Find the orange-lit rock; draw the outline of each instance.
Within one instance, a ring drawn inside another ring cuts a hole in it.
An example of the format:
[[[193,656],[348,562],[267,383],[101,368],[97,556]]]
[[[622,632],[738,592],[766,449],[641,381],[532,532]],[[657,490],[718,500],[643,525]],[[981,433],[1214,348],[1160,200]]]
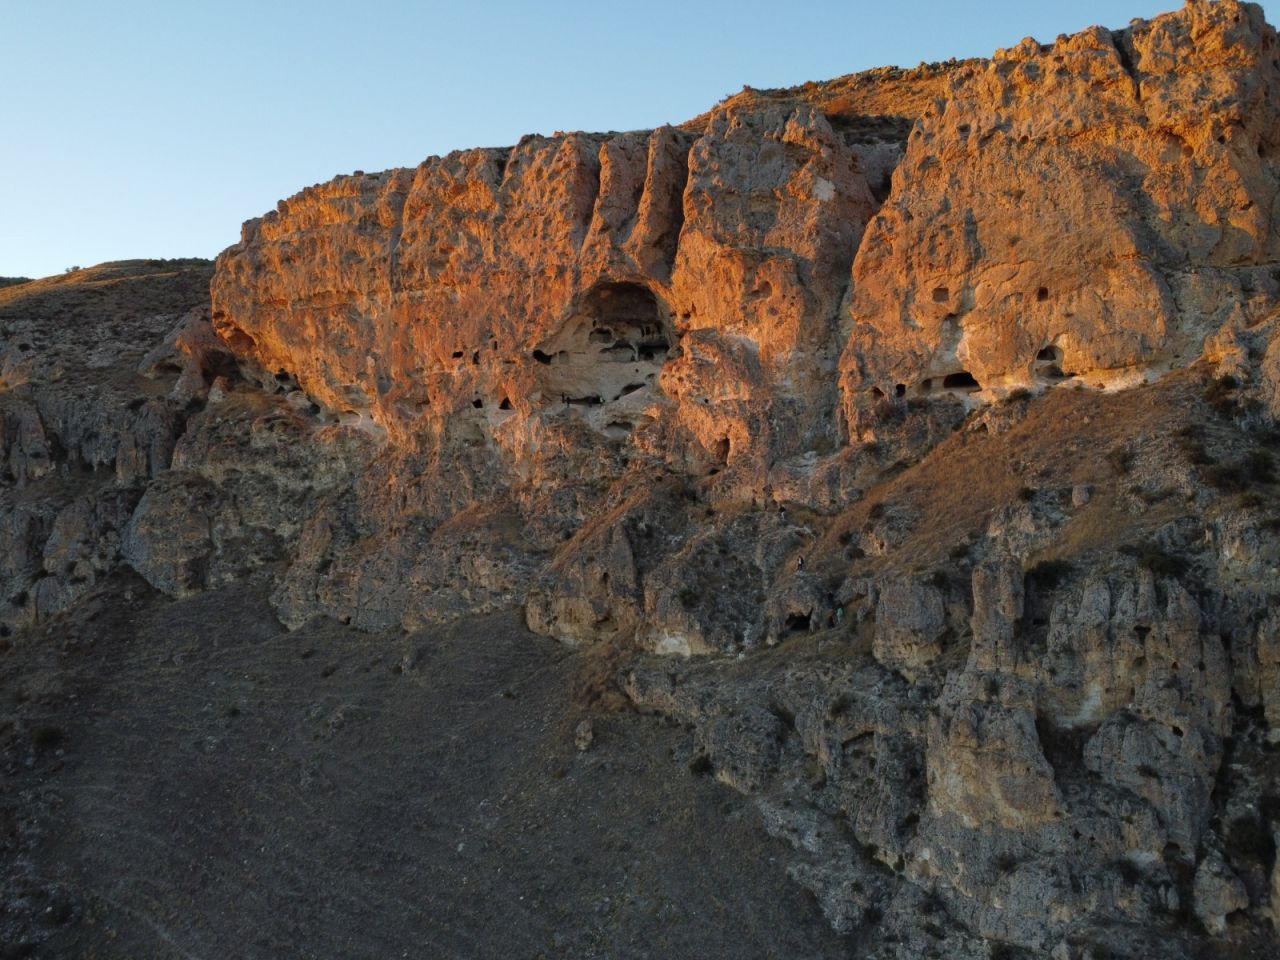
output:
[[[1089,386],[1126,386],[1197,358],[1204,337],[1239,316],[1252,323],[1274,302],[1278,285],[1271,269],[1280,247],[1273,210],[1279,180],[1275,160],[1280,141],[1280,44],[1255,5],[1191,2],[1181,11],[1114,33],[1098,27],[1044,46],[1031,39],[954,73],[950,89],[922,115],[895,175],[893,193],[869,227],[855,261],[842,378],[846,416],[855,427],[872,429],[874,400],[900,389],[909,397],[1047,387],[1072,377]]]

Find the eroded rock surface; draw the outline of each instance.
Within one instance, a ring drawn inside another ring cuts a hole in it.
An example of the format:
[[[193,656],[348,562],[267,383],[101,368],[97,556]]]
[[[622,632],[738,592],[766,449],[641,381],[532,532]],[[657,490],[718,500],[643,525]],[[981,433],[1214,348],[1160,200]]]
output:
[[[1275,946],[1280,715],[1280,425],[1280,241],[1274,216],[1280,49],[1259,8],[1226,0],[1042,44],[1030,39],[987,59],[881,70],[789,90],[745,91],[683,126],[620,134],[558,134],[314,185],[252,222],[212,271],[212,303],[150,267],[130,309],[58,302],[119,272],[9,286],[0,291],[0,623],[15,645],[109,589],[122,564],[183,605],[248,585],[301,637],[332,621],[387,637],[517,610],[529,628],[573,647],[583,673],[568,693],[575,711],[637,710],[672,722],[671,776],[709,776],[755,807],[759,826],[790,852],[778,871],[810,892],[841,943],[884,957],[1270,956]],[[610,727],[574,715],[564,745],[605,768]],[[416,646],[395,662],[412,676],[430,657]]]

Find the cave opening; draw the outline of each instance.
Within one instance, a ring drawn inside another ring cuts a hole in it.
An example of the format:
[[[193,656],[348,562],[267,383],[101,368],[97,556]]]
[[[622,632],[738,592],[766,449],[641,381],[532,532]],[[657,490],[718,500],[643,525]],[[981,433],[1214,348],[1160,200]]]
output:
[[[960,371],[945,376],[943,380],[943,388],[947,389],[967,391],[976,391],[982,389],[977,381],[969,371]]]
[[[784,628],[787,633],[802,632],[809,632],[811,623],[811,618],[809,614],[800,614],[794,613],[787,616],[785,621]]]
[[[567,405],[612,405],[618,402],[644,404],[672,347],[661,305],[654,293],[642,284],[630,282],[602,282],[589,289],[558,334],[538,346],[530,355],[540,368],[540,380],[544,403],[562,401]]]

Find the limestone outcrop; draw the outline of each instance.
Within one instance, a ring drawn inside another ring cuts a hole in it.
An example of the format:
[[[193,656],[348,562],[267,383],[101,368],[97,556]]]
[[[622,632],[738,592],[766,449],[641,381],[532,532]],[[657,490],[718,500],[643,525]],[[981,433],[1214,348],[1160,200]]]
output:
[[[1138,383],[1198,357],[1204,338],[1227,324],[1249,326],[1261,319],[1275,301],[1277,244],[1274,215],[1280,74],[1277,40],[1256,6],[1190,2],[1182,11],[1114,33],[1098,28],[1045,45],[1028,39],[984,62],[954,72],[950,90],[919,118],[895,177],[895,189],[869,227],[854,265],[848,342],[842,362],[845,411],[852,425],[864,425],[877,397],[900,391],[911,397],[1042,388],[1072,380],[1102,388]]]
[[[478,149],[309,187],[245,228],[213,268],[210,303],[181,290],[60,341],[34,281],[0,292],[0,624],[11,635],[70,609],[123,564],[173,598],[249,582],[291,630],[321,617],[363,630],[411,630],[511,608],[592,665],[583,700],[662,716],[687,734],[673,765],[752,797],[765,829],[793,850],[786,874],[811,892],[834,929],[895,956],[1180,956],[1274,945],[1280,806],[1274,748],[1280,741],[1280,324],[1280,169],[1280,42],[1255,5],[1197,0],[1154,20],[1019,45],[987,59],[881,70],[788,90],[745,90],[692,122],[649,132],[528,136],[511,149]],[[580,752],[608,751],[608,727],[575,717]]]

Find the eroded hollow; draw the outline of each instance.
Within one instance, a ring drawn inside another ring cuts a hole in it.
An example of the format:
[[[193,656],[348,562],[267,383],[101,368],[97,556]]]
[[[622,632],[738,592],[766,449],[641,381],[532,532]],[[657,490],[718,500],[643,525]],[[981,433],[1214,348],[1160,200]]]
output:
[[[943,383],[943,389],[971,392],[981,389],[980,385],[969,371],[960,371],[944,376]]]
[[[559,333],[533,351],[531,357],[539,364],[544,402],[571,405],[609,405],[625,398],[642,400],[653,386],[672,346],[661,308],[654,294],[643,285],[627,282],[607,282],[591,288]]]

